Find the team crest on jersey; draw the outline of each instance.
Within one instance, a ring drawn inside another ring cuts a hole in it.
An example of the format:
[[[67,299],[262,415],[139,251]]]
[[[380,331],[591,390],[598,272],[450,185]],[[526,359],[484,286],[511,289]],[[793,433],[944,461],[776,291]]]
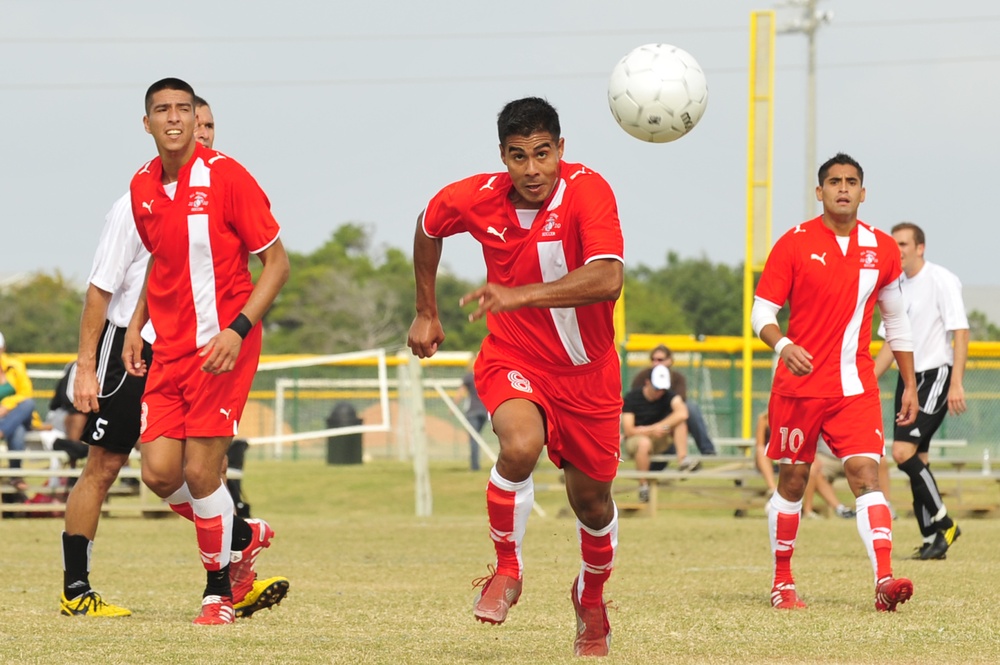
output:
[[[513,370],[508,373],[507,377],[512,388],[519,391],[532,394],[533,390],[529,381],[519,372],[515,370]]]
[[[543,227],[542,236],[548,237],[555,236],[557,231],[561,229],[561,225],[558,219],[558,214],[555,212],[551,212],[545,222]]]
[[[195,213],[204,211],[208,204],[208,193],[204,191],[195,191],[190,193],[189,198],[189,211]]]
[[[873,268],[877,266],[878,262],[877,254],[874,250],[868,249],[863,249],[860,254],[860,260],[862,268]]]

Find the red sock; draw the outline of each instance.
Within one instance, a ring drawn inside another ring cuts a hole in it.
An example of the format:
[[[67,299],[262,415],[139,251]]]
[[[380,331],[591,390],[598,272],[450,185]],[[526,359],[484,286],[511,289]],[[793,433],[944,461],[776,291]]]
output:
[[[186,482],[177,490],[165,499],[169,506],[174,512],[188,520],[193,522],[195,519],[193,509],[191,503],[193,499],[188,488]]]
[[[891,514],[881,491],[875,491],[860,495],[856,500],[857,528],[871,561],[876,583],[883,578],[892,575],[891,557],[892,541],[892,523]]]
[[[497,573],[518,579],[522,576],[521,548],[526,528],[528,515],[533,503],[533,485],[531,477],[519,483],[513,483],[502,478],[494,466],[487,488],[487,506],[491,537],[494,542],[497,559]]]
[[[611,574],[618,541],[618,531],[617,508],[615,507],[614,517],[609,525],[599,531],[593,531],[578,521],[577,526],[581,547],[582,559],[580,578],[582,589],[580,596],[580,604],[585,607],[600,607],[603,600],[603,588]]]
[[[800,520],[801,500],[796,502],[787,501],[776,492],[772,495],[768,509],[768,526],[775,569],[773,585],[794,584],[791,568],[791,561],[794,551]]]
[[[192,503],[198,544],[203,565],[207,571],[218,571],[230,563],[230,545],[232,537],[233,512],[234,508],[231,496],[224,485],[220,485],[219,489],[203,499],[194,499]]]

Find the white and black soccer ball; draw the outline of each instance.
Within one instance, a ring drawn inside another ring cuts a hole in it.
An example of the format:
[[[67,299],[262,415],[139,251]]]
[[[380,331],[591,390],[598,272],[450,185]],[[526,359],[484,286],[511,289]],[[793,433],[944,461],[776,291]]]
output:
[[[701,119],[707,106],[708,88],[704,73],[695,58],[682,49],[668,44],[648,44],[636,48],[619,61],[611,73],[608,91],[609,106],[616,121],[629,134],[644,141],[659,143],[674,141],[690,132]]]

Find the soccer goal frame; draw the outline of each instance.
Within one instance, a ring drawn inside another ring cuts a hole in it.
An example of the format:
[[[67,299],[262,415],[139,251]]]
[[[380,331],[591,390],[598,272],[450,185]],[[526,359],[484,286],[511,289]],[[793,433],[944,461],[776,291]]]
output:
[[[274,435],[248,438],[250,445],[272,445],[274,459],[282,459],[284,452],[284,443],[299,442],[366,432],[389,432],[391,428],[389,397],[389,384],[385,349],[370,350],[284,361],[261,363],[257,371],[279,371],[326,365],[348,365],[373,359],[377,359],[377,378],[343,379],[319,378],[300,378],[280,376],[275,379],[274,416]],[[343,426],[299,432],[285,433],[287,398],[288,393],[305,389],[377,389],[381,418],[380,423]]]

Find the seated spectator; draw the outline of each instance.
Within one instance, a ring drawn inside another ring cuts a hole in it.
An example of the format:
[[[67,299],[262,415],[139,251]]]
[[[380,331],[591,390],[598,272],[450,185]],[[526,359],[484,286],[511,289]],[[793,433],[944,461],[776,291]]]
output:
[[[669,348],[662,344],[655,347],[650,353],[650,358],[652,365],[662,364],[669,369],[672,390],[683,399],[689,412],[688,423],[688,432],[694,440],[699,452],[704,455],[716,455],[716,449],[708,433],[707,425],[697,403],[687,401],[686,377],[673,368],[673,360],[672,353]],[[633,381],[632,388],[639,387],[637,383],[638,377]]]
[[[756,465],[762,476],[766,484],[767,488],[766,496],[770,497],[776,490],[774,463],[766,454],[767,443],[770,437],[770,432],[768,412],[764,411],[759,415],[756,426],[755,433],[755,459]]]
[[[673,448],[676,452],[678,460],[678,469],[682,471],[696,470],[700,463],[687,457],[687,430],[688,410],[680,396],[671,390],[669,371],[664,367],[659,366],[641,371],[637,378],[642,382],[639,386],[630,390],[625,396],[622,417],[622,424],[624,437],[623,451],[635,460],[637,471],[650,471],[650,456],[654,454],[665,454]],[[648,480],[641,478],[639,493],[641,501],[648,501]]]
[[[832,488],[832,481],[839,477],[844,477],[843,465],[831,452],[821,436],[817,448],[817,455],[810,469],[810,474],[803,498],[803,516],[807,518],[817,518],[821,515],[813,509],[813,497],[817,491],[839,517],[848,518],[854,517],[855,513],[840,502]],[[756,464],[767,486],[767,497],[775,492],[774,462],[766,456],[766,448],[770,435],[768,414],[765,410],[758,418],[755,434],[755,456]]]
[[[26,433],[31,427],[35,404],[32,398],[33,388],[25,366],[23,362],[7,354],[4,335],[0,332],[0,435],[6,442],[9,451],[24,451],[26,447]],[[7,481],[21,493],[28,487],[22,477],[13,477]],[[21,459],[10,459],[10,468],[21,468]]]

